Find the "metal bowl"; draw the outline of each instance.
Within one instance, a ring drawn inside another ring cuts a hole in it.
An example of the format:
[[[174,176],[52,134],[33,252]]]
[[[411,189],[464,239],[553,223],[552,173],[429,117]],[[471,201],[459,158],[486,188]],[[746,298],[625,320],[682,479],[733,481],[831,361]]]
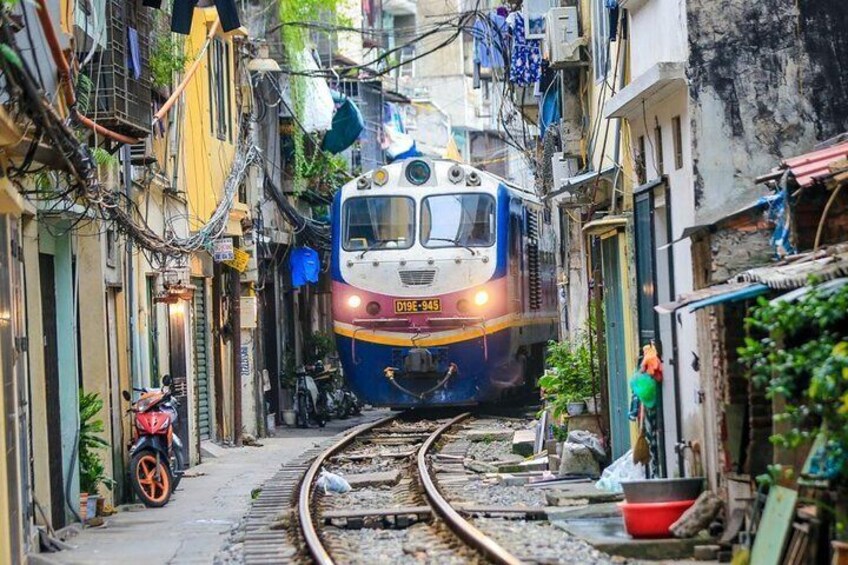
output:
[[[695,478],[655,479],[632,481],[621,481],[626,501],[630,503],[648,503],[692,500],[697,499],[703,490],[704,484],[704,477]]]

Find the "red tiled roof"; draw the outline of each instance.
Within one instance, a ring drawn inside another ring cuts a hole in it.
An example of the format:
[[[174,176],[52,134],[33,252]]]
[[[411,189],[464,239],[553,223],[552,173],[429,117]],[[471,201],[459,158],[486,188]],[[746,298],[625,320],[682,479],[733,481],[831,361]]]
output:
[[[848,142],[843,142],[823,149],[784,160],[781,164],[781,169],[789,168],[799,186],[804,187],[811,186],[819,177],[825,177],[831,175],[830,165],[834,162],[848,157]]]

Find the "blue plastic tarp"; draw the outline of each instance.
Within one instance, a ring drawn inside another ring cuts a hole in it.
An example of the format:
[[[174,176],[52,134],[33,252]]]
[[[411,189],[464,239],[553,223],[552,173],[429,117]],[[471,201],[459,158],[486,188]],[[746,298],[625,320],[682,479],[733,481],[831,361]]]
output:
[[[314,249],[307,247],[299,247],[293,249],[289,258],[289,263],[293,287],[298,288],[308,283],[317,283],[318,281],[321,267],[319,255]]]

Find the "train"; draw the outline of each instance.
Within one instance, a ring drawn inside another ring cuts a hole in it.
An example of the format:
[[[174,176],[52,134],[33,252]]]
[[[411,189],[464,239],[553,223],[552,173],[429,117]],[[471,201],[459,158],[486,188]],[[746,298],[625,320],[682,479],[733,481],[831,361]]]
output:
[[[559,317],[555,259],[556,239],[549,211],[536,195],[484,170],[449,160],[416,157],[389,164],[355,178],[336,193],[332,206],[332,245],[331,260],[333,325],[338,354],[348,384],[367,405],[396,408],[458,406],[505,403],[534,387],[542,371],[547,342],[557,337]]]

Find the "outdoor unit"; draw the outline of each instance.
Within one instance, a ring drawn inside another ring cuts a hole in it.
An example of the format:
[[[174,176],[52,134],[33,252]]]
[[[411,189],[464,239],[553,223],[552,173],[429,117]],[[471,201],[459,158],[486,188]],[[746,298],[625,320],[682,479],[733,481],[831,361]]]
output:
[[[558,7],[550,9],[547,13],[546,38],[547,51],[552,68],[559,68],[580,63],[580,47],[584,41],[579,37],[578,14],[578,9],[574,7]]]
[[[578,159],[575,157],[566,156],[563,152],[553,153],[552,160],[553,192],[559,191],[565,185],[567,180],[570,179],[578,174],[579,166]]]

